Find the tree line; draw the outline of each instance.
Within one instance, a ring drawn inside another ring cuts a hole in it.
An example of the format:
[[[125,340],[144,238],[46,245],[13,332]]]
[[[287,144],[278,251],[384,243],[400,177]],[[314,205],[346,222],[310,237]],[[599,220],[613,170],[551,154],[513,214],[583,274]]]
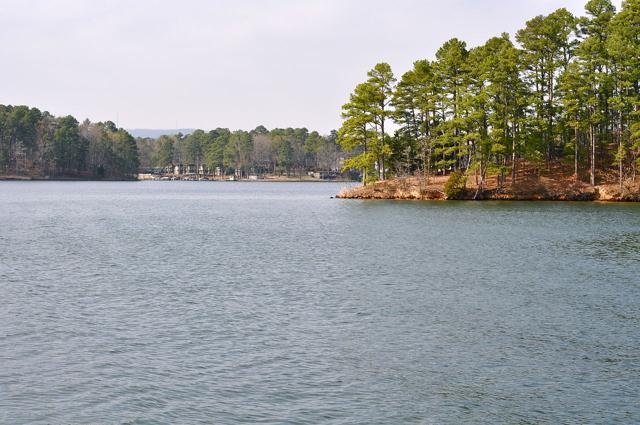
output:
[[[625,178],[635,179],[640,159],[640,0],[624,0],[618,13],[610,0],[591,0],[585,5],[586,16],[576,17],[563,8],[547,15],[534,17],[516,34],[514,43],[507,34],[492,38],[481,46],[468,48],[465,42],[454,37],[437,50],[434,60],[419,60],[397,80],[388,64],[379,62],[369,73],[366,81],[357,85],[342,109],[343,122],[338,134],[338,141],[344,150],[353,153],[343,166],[359,170],[365,183],[393,176],[419,172],[428,180],[435,173],[445,174],[452,171],[475,175],[481,188],[489,173],[516,181],[517,171],[527,164],[561,164],[572,170],[576,179],[588,180],[592,185],[599,179],[614,172],[621,185]],[[390,124],[394,126],[393,135],[388,131]]]
[[[310,132],[305,128],[292,128],[267,130],[264,126],[259,126],[250,131],[239,130],[234,131],[224,128],[219,128],[206,132],[199,129],[188,135],[179,134],[170,136],[166,135],[157,139],[141,138],[137,141],[143,167],[166,167],[181,164],[192,164],[198,169],[202,166],[211,172],[218,169],[225,174],[239,173],[243,176],[254,174],[302,175],[305,171],[324,171],[339,170],[343,154],[337,142],[337,132],[333,131],[328,135],[324,136],[315,131]]]
[[[138,153],[135,140],[128,132],[109,121],[93,123],[87,120],[80,124],[73,116],[56,117],[47,112],[25,106],[0,105],[0,175],[11,175],[37,177],[62,177],[124,179],[135,178],[138,170]]]

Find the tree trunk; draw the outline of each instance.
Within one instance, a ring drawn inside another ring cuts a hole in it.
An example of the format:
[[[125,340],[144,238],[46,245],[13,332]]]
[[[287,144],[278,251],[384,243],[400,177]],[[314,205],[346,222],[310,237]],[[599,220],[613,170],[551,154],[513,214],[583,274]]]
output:
[[[384,151],[385,145],[385,120],[383,116],[381,119],[381,128],[380,126],[381,134],[381,144],[382,150],[380,164],[380,180],[383,181],[385,180],[385,155]],[[383,109],[383,115],[384,113],[384,107]]]
[[[590,184],[595,187],[595,144],[596,146],[595,140],[595,136],[594,127],[591,123],[589,128],[590,146],[590,150],[591,150],[590,154],[591,158],[590,171]]]
[[[367,169],[366,164],[365,167],[363,169],[363,185],[366,186],[367,182]],[[365,135],[364,142],[364,150],[365,158],[366,160],[367,152],[367,139]],[[365,133],[366,131],[366,126],[365,128]]]
[[[427,161],[427,174],[426,181],[427,185],[429,184],[430,180],[430,172],[431,162],[431,158],[432,152],[430,147],[429,149]]]
[[[578,126],[576,125],[574,129],[575,131],[574,153],[574,170],[575,180],[577,181],[579,180],[578,175],[578,136],[579,138]]]
[[[619,186],[621,193],[623,189],[623,158],[622,153],[623,155],[622,144],[622,140],[619,136]]]
[[[624,157],[622,131],[622,127],[623,123],[622,118],[622,114],[620,111],[619,116],[619,126],[617,130],[618,143],[619,155],[619,177],[620,191],[622,195],[623,188],[623,165]]]
[[[511,163],[512,167],[511,180],[512,185],[515,185],[516,179],[516,152],[515,135],[512,135],[512,154]]]

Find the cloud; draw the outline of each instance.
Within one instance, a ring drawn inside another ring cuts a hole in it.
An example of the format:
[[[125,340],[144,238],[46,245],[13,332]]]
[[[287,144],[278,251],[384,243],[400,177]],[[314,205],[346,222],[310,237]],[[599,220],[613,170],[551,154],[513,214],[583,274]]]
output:
[[[583,9],[581,0],[451,0],[402,0],[392,3],[380,0],[212,0],[161,1],[6,0],[0,3],[0,56],[6,66],[0,67],[0,77],[6,84],[0,98],[0,103],[27,104],[47,109],[56,114],[71,114],[96,120],[120,118],[120,124],[129,127],[212,127],[252,128],[259,124],[268,126],[305,126],[326,132],[339,125],[340,107],[355,84],[365,78],[367,70],[380,61],[388,61],[398,74],[409,68],[415,59],[432,57],[441,43],[455,36],[475,45],[504,31],[513,33],[532,17],[564,6],[576,13]]]

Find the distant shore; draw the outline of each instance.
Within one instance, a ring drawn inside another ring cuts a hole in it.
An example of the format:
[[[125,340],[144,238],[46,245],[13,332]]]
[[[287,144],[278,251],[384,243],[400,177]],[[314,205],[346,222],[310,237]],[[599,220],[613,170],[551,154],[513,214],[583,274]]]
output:
[[[148,181],[194,181],[217,182],[249,182],[256,183],[279,182],[294,182],[317,183],[357,183],[352,180],[346,179],[320,179],[300,177],[271,177],[255,179],[241,178],[229,179],[228,177],[222,178],[182,178],[184,177],[160,178],[116,179],[102,179],[83,177],[49,177],[31,176],[9,175],[0,175],[0,181],[109,181],[114,182],[121,181],[125,182]]]
[[[317,178],[310,176],[282,176],[272,175],[243,177],[241,178],[233,176],[187,175],[178,175],[166,174],[164,175],[138,174],[138,180],[143,181],[189,181],[234,182],[321,182],[328,183],[332,182],[343,183],[356,183],[355,181],[343,178]]]

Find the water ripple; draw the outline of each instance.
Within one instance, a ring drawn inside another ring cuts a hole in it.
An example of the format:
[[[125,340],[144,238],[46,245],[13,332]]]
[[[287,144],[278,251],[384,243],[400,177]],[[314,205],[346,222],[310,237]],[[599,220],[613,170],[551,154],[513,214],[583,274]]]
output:
[[[637,331],[640,319],[640,206],[545,203],[407,203],[331,200],[341,184],[202,184],[198,182],[98,183],[0,183],[0,379],[0,424],[90,423],[125,424],[196,423],[334,424],[639,423],[640,341]]]

